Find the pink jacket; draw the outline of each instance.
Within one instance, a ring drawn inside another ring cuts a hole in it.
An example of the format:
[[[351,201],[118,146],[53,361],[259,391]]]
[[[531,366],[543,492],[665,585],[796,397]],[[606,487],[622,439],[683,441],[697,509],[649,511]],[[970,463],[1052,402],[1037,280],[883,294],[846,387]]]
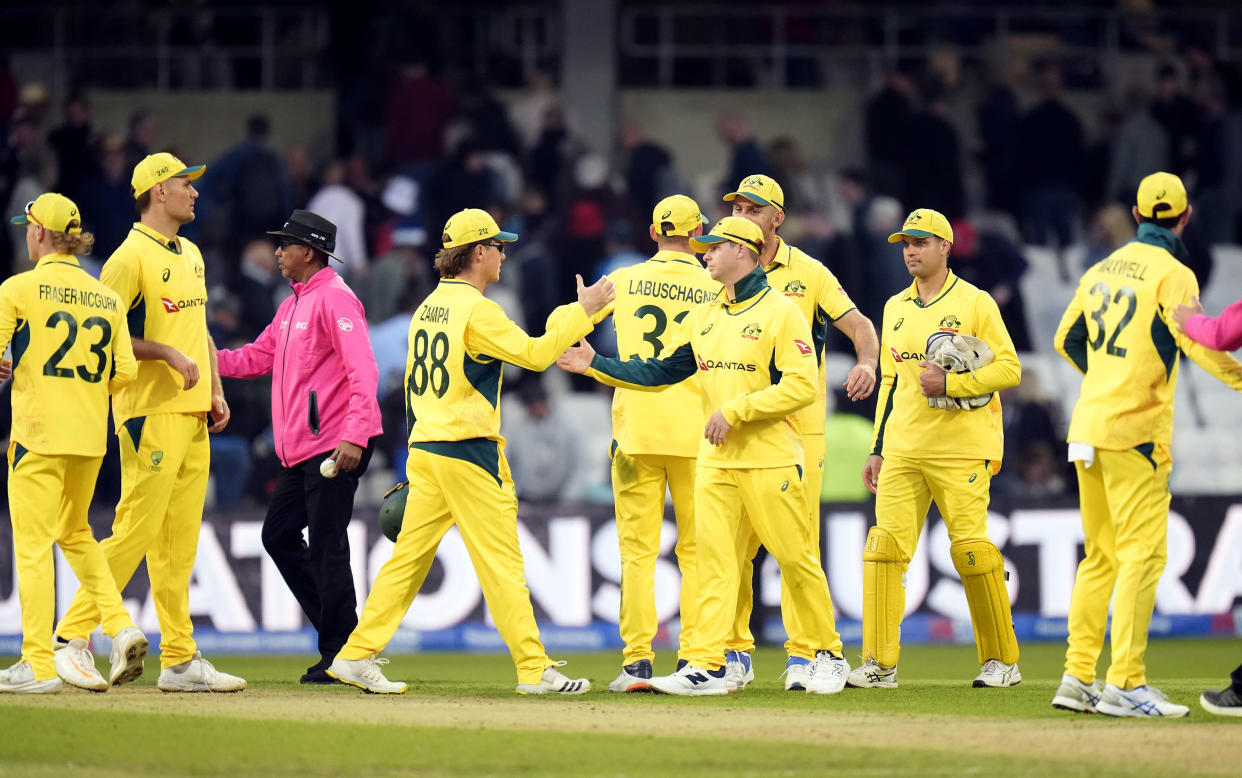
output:
[[[370,438],[381,434],[381,418],[377,398],[378,373],[362,305],[356,296],[332,268],[322,269],[304,283],[291,283],[294,294],[281,304],[274,319],[254,342],[236,350],[218,350],[219,372],[223,377],[252,378],[272,373],[272,416],[276,451],[284,467],[291,467],[318,454],[332,451],[343,440],[365,448]]]
[[[1226,308],[1218,317],[1212,318],[1202,314],[1191,316],[1185,323],[1184,332],[1191,339],[1212,349],[1223,351],[1231,351],[1242,347],[1242,299]]]

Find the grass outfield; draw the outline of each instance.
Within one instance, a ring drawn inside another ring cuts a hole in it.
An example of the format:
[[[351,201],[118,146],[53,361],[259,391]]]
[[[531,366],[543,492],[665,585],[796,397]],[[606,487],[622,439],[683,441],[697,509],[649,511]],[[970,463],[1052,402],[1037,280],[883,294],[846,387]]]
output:
[[[783,668],[783,653],[768,649],[756,655],[757,681],[746,692],[721,698],[675,698],[657,695],[614,695],[603,690],[619,668],[616,653],[568,656],[570,675],[591,677],[597,690],[575,698],[526,698],[513,694],[514,672],[507,656],[439,654],[392,657],[387,676],[409,682],[412,690],[400,697],[370,696],[348,687],[301,687],[296,681],[310,658],[219,656],[219,668],[248,677],[250,690],[234,695],[163,695],[153,687],[159,666],[152,657],[140,682],[101,695],[72,691],[42,697],[0,696],[0,773],[7,775],[212,775],[367,776],[421,774],[652,775],[886,775],[1007,776],[1236,775],[1242,760],[1242,720],[1211,716],[1196,704],[1202,689],[1222,687],[1242,656],[1242,640],[1190,640],[1153,642],[1148,657],[1151,678],[1175,700],[1193,706],[1190,719],[1171,721],[1120,720],[1055,711],[1049,704],[1061,672],[1062,644],[1031,644],[1023,647],[1023,684],[1008,690],[973,690],[968,683],[976,672],[973,647],[915,645],[904,652],[897,690],[848,690],[832,698],[785,692],[777,676]],[[671,670],[672,656],[661,656],[656,671]]]

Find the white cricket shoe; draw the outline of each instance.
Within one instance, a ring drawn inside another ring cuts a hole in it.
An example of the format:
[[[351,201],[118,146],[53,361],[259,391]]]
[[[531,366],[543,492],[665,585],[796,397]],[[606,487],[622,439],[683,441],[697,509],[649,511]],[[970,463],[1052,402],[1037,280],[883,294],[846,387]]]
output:
[[[111,667],[108,685],[117,686],[134,681],[143,674],[143,661],[148,652],[149,646],[147,638],[137,627],[131,626],[123,629],[114,636],[110,657]]]
[[[891,667],[885,667],[872,657],[868,657],[863,664],[851,671],[847,678],[847,686],[854,688],[897,688],[897,669],[895,665]]]
[[[786,668],[782,674],[785,679],[785,691],[805,691],[807,682],[810,675],[811,661],[800,657],[788,657]]]
[[[0,674],[0,693],[34,694],[59,693],[64,685],[59,677],[41,681],[36,680],[33,669],[27,661],[21,661]]]
[[[738,690],[729,687],[726,678],[726,672],[724,666],[713,672],[688,664],[671,675],[652,678],[648,683],[649,690],[673,695],[690,696],[725,695]]]
[[[1145,685],[1129,690],[1123,690],[1110,682],[1105,687],[1097,708],[1098,712],[1115,717],[1132,717],[1173,718],[1189,716],[1189,707],[1170,702],[1162,692],[1154,687]]]
[[[622,667],[621,671],[617,678],[609,684],[609,690],[618,693],[647,692],[647,683],[653,674],[651,662],[644,659]]]
[[[1051,703],[1054,708],[1082,713],[1096,713],[1102,694],[1098,681],[1088,684],[1084,683],[1074,676],[1068,673],[1063,675],[1060,685]]]
[[[246,681],[242,678],[218,671],[209,661],[202,657],[201,652],[196,651],[192,659],[180,665],[181,671],[171,667],[162,670],[158,678],[157,687],[164,692],[240,692],[247,688]]]
[[[837,657],[827,650],[817,651],[815,661],[811,664],[805,687],[807,694],[836,694],[841,692],[845,687],[850,670],[848,662],[842,657]]]
[[[589,680],[584,678],[576,679],[571,679],[560,672],[557,668],[564,666],[567,662],[559,661],[544,669],[539,684],[518,684],[514,690],[520,694],[546,694],[579,695],[584,694],[592,688]]]
[[[104,692],[109,688],[109,684],[97,670],[86,639],[76,638],[54,651],[55,667],[59,678],[65,683],[77,688],[94,692]]]
[[[751,652],[742,652],[730,651],[725,654],[726,662],[726,682],[732,691],[740,690],[753,683],[755,676],[753,667],[752,656]]]
[[[373,694],[400,694],[409,690],[406,683],[389,681],[382,672],[381,666],[390,663],[387,658],[378,658],[373,653],[370,657],[358,660],[350,660],[335,658],[326,671],[328,675],[346,684],[351,685]]]
[[[979,674],[972,683],[973,688],[1005,688],[1018,685],[1022,679],[1017,664],[1007,664],[997,659],[991,659],[984,663]]]

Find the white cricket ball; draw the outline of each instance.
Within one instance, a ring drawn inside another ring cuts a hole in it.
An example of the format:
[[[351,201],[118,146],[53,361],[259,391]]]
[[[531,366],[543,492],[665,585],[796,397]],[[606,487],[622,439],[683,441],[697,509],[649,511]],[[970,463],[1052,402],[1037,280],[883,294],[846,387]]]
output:
[[[321,464],[319,469],[322,476],[329,479],[334,478],[337,474],[337,464],[335,460],[327,457]]]

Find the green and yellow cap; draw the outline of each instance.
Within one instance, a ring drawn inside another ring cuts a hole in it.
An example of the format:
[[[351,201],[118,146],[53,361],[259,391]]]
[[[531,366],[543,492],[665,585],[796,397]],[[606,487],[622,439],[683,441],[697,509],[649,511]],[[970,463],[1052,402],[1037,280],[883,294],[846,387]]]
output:
[[[693,249],[698,252],[706,252],[711,245],[727,241],[740,244],[761,254],[764,243],[763,231],[747,218],[730,216],[722,219],[713,227],[709,233],[698,237],[691,237],[690,242]]]
[[[466,245],[491,238],[503,242],[512,242],[518,239],[518,234],[501,231],[493,217],[484,210],[471,208],[463,210],[451,216],[445,225],[442,237],[443,248],[452,248]]]
[[[888,243],[896,243],[901,241],[903,236],[912,237],[938,237],[952,243],[954,239],[952,227],[944,215],[937,211],[929,209],[916,209],[908,215],[901,230],[892,234],[888,238]]]
[[[722,200],[729,202],[738,197],[743,197],[759,205],[771,205],[780,211],[784,211],[784,197],[782,188],[775,180],[766,175],[756,174],[744,178],[739,184],[737,190],[724,196]]]
[[[1137,190],[1136,203],[1139,215],[1148,218],[1161,218],[1176,217],[1184,213],[1188,205],[1187,193],[1184,184],[1178,176],[1165,172],[1155,172],[1142,179]]]
[[[205,170],[206,165],[187,166],[173,154],[164,152],[149,155],[139,162],[134,169],[131,181],[132,195],[136,199],[157,184],[174,177],[183,177],[193,180],[201,176]]]
[[[11,217],[11,223],[19,225],[34,223],[52,231],[76,234],[82,232],[82,220],[76,204],[70,199],[59,193],[44,193],[26,205],[22,214]]]

